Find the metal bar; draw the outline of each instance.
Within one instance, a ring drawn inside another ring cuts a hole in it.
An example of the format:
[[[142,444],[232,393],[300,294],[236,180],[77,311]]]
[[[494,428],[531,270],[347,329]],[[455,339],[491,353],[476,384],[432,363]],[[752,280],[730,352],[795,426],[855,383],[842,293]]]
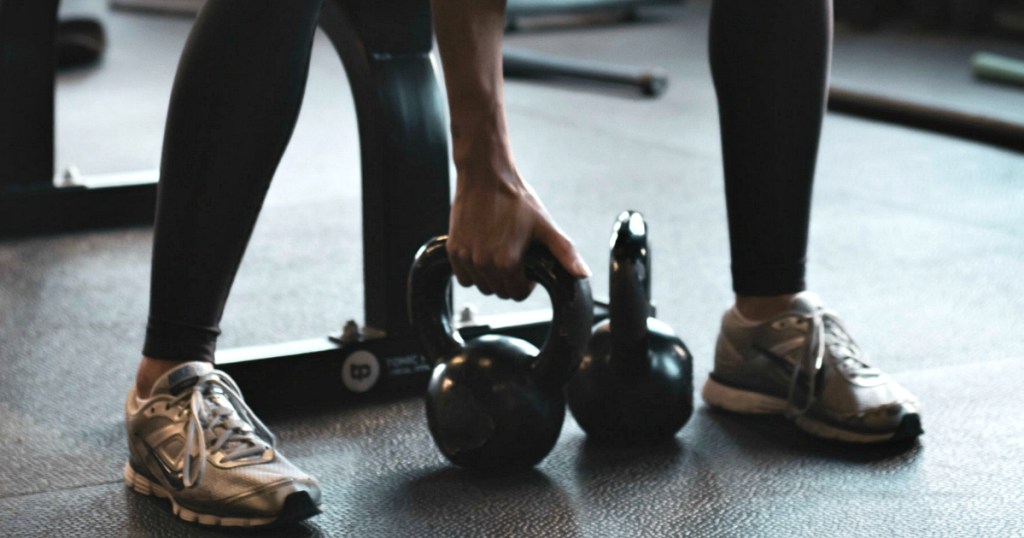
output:
[[[622,10],[628,10],[657,5],[681,4],[686,0],[559,0],[555,1],[547,0],[509,0],[507,7],[507,11],[510,16],[534,16],[595,13]]]
[[[668,76],[662,69],[624,66],[602,62],[568,58],[510,47],[505,47],[503,51],[504,75],[510,78],[560,79],[597,82],[638,88],[645,95],[653,97],[661,95],[668,86]]]
[[[972,59],[972,67],[975,77],[1001,83],[1018,86],[1024,86],[1024,61],[1013,58],[985,52],[978,52]]]
[[[870,94],[832,87],[829,93],[828,109],[831,111],[962,138],[1018,152],[1024,152],[1024,125],[994,118]]]

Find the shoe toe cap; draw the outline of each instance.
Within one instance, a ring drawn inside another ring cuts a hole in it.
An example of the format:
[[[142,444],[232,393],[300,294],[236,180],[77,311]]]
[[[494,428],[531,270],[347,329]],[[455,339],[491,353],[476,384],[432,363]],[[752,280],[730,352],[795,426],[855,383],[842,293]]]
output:
[[[281,523],[298,521],[319,514],[322,496],[320,485],[314,477],[305,476],[295,480],[290,488],[286,488],[281,491],[284,495],[281,500],[277,514],[277,522]]]
[[[314,478],[307,476],[301,476],[282,480],[274,485],[237,500],[234,504],[236,509],[252,517],[273,518],[275,523],[297,521],[318,514],[322,496],[320,486]]]
[[[317,479],[311,476],[307,475],[295,480],[293,487],[296,492],[305,492],[309,497],[311,501],[318,505],[321,503],[322,495],[321,487]]]
[[[920,405],[916,398],[894,402],[867,410],[857,417],[858,421],[863,428],[870,430],[882,432],[897,432],[902,437],[916,436],[923,432],[920,428]],[[917,427],[909,427],[914,423]]]

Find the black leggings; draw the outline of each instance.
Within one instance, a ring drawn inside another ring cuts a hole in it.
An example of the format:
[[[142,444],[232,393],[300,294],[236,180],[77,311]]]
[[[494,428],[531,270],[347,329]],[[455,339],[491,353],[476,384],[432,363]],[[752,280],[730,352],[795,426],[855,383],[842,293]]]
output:
[[[832,0],[714,0],[710,31],[710,61],[718,98],[729,227],[734,292],[741,295],[768,296],[803,291],[812,186],[826,96],[832,39]]]
[[[224,306],[272,177],[292,133],[302,101],[317,19],[324,0],[208,0],[187,41],[173,89],[165,134],[154,243],[149,321],[143,354],[153,358],[212,361]],[[715,0],[711,24],[711,61],[720,108],[735,291],[749,295],[769,295],[802,291],[811,188],[824,101],[831,32],[831,0]]]

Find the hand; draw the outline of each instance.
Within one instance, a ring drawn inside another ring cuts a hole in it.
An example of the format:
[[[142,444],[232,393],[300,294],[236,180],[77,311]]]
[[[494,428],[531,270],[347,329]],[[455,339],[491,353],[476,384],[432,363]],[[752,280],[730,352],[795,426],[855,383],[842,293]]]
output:
[[[483,294],[523,300],[531,293],[534,284],[526,278],[521,261],[526,247],[534,241],[544,244],[570,273],[579,278],[587,278],[590,272],[570,240],[559,230],[531,188],[519,176],[512,161],[502,95],[503,85],[501,44],[505,22],[505,3],[474,0],[432,0],[434,24],[443,65],[450,112],[453,155],[458,175],[458,184],[450,218],[447,247],[454,275],[463,286],[476,285]]]
[[[569,239],[556,225],[530,186],[512,169],[506,174],[499,174],[497,180],[471,181],[461,177],[466,174],[481,174],[494,175],[493,170],[488,172],[465,170],[459,172],[460,176],[451,214],[447,248],[453,271],[459,283],[467,287],[475,284],[482,293],[520,301],[529,296],[535,284],[526,278],[522,265],[522,256],[528,245],[535,241],[545,245],[565,268],[578,279],[590,277],[590,270]]]

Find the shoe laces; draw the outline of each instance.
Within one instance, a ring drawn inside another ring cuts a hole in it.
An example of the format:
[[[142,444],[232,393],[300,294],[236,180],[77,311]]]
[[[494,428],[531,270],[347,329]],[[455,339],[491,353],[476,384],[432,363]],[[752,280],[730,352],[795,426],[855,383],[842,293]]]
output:
[[[185,454],[182,472],[184,487],[189,488],[198,485],[205,470],[208,454],[222,453],[221,462],[237,462],[253,456],[260,456],[275,446],[276,439],[266,426],[255,415],[244,401],[235,382],[216,370],[199,376],[189,392],[181,395],[175,402],[182,402],[187,399],[189,416],[186,428]]]
[[[792,417],[805,415],[818,400],[819,383],[827,351],[831,351],[837,362],[836,366],[854,375],[863,376],[880,375],[879,371],[871,366],[863,356],[859,348],[849,335],[837,314],[830,310],[818,308],[808,317],[804,318],[809,324],[803,359],[797,362],[792,374],[787,400],[789,404],[787,413]],[[797,406],[796,402],[800,373],[805,373],[808,380],[807,400],[803,406]]]

